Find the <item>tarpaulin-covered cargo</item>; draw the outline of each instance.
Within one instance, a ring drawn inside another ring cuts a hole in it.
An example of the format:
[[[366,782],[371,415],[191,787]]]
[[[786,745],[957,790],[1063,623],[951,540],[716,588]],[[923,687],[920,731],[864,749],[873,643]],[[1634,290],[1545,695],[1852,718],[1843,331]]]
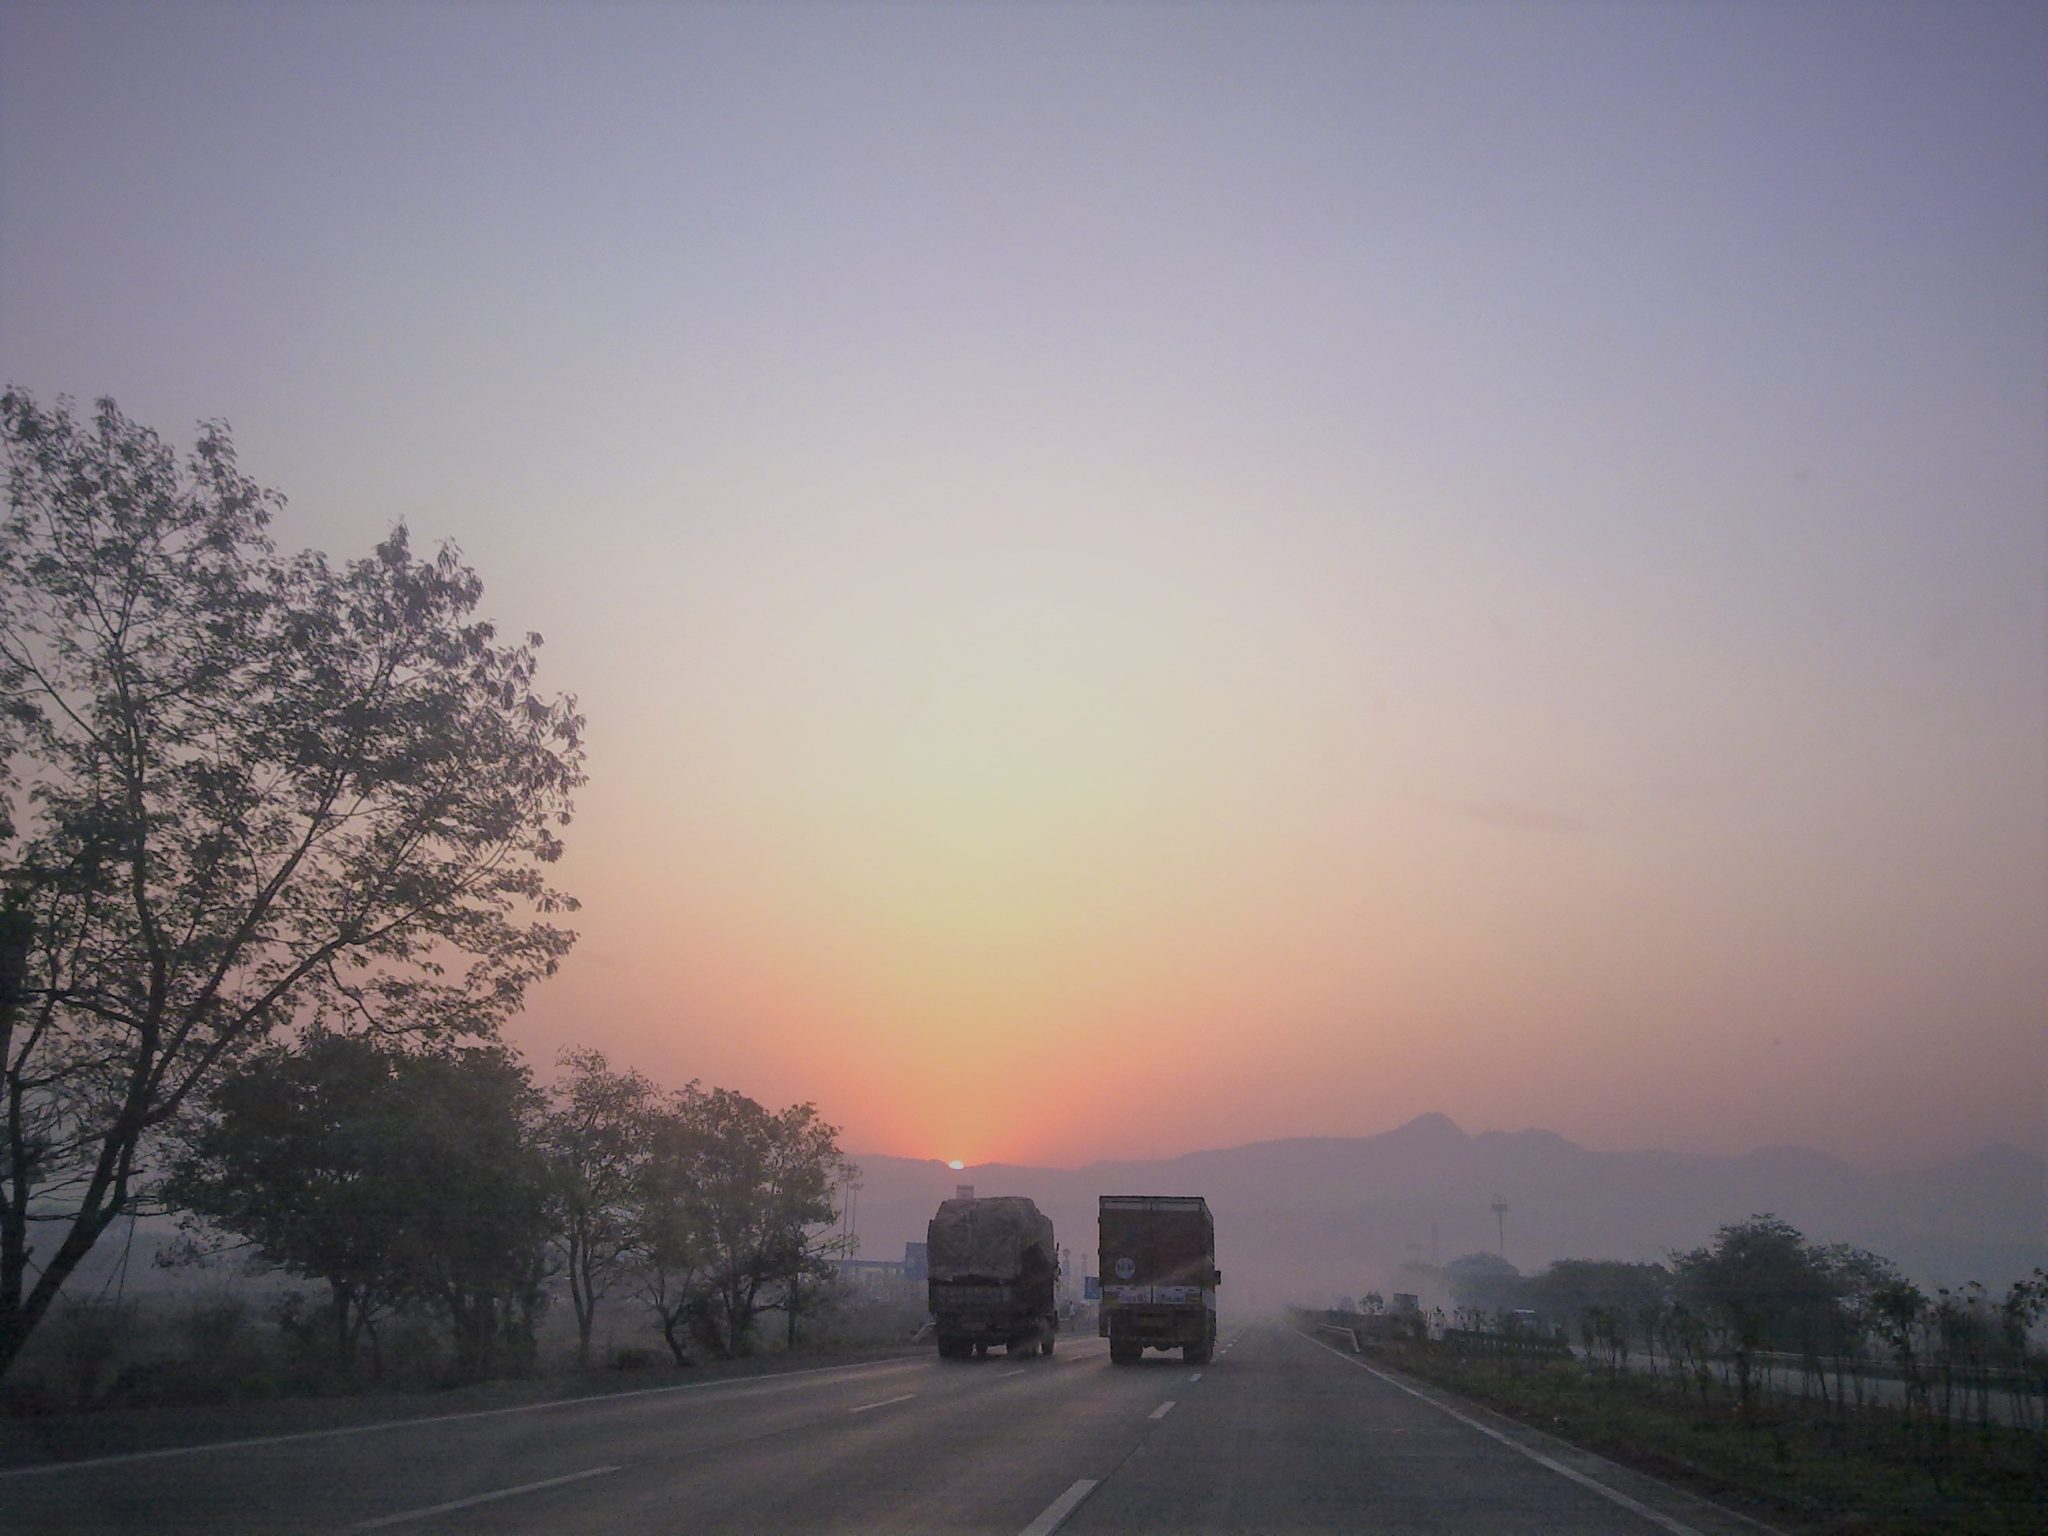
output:
[[[1055,1263],[1054,1227],[1029,1198],[1018,1196],[952,1199],[943,1202],[929,1224],[927,1249],[928,1275],[933,1281],[983,1280],[1011,1282],[1040,1268],[1050,1273]]]

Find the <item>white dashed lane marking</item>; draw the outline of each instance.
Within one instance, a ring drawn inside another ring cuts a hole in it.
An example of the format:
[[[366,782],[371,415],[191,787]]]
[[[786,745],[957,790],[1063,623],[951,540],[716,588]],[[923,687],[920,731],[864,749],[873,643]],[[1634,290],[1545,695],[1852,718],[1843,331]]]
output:
[[[1094,1479],[1080,1479],[1074,1483],[1022,1531],[1019,1536],[1050,1536],[1099,1483]]]
[[[912,1399],[919,1394],[910,1393],[875,1402],[857,1406],[848,1411],[853,1414],[858,1414]]]
[[[363,1521],[348,1528],[352,1531],[369,1531],[429,1517],[608,1474],[621,1470],[615,1466],[603,1466],[564,1476],[520,1485],[427,1507]]]

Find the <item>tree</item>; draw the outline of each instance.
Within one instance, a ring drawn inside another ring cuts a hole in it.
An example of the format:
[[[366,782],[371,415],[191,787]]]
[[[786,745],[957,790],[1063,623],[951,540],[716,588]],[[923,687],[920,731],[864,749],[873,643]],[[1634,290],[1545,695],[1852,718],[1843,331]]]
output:
[[[396,1183],[403,1201],[388,1215],[398,1230],[403,1294],[433,1307],[450,1325],[458,1375],[481,1378],[503,1364],[518,1370],[532,1366],[553,1228],[550,1174],[541,1140],[541,1100],[523,1063],[501,1046],[438,1050],[396,1058],[389,1153],[410,1168],[410,1177]]]
[[[1803,1358],[1811,1355],[1814,1340],[1826,1332],[1826,1318],[1837,1300],[1837,1283],[1797,1229],[1773,1215],[1765,1214],[1718,1228],[1713,1244],[1677,1257],[1672,1268],[1681,1291],[1723,1326],[1735,1365],[1740,1408],[1745,1418],[1752,1418],[1756,1399],[1755,1361],[1759,1350],[1774,1344],[1801,1349]]]
[[[1553,1262],[1543,1273],[1529,1279],[1524,1288],[1525,1303],[1554,1322],[1576,1327],[1589,1353],[1597,1346],[1604,1348],[1616,1372],[1626,1366],[1633,1329],[1653,1322],[1661,1310],[1669,1284],[1669,1273],[1660,1265],[1608,1260],[1566,1259]]]
[[[1828,1319],[1830,1331],[1825,1342],[1826,1357],[1834,1362],[1836,1381],[1835,1395],[1837,1412],[1846,1413],[1851,1383],[1860,1408],[1863,1400],[1863,1377],[1861,1364],[1868,1341],[1879,1333],[1879,1298],[1900,1282],[1895,1264],[1882,1256],[1841,1242],[1812,1249],[1813,1258],[1829,1281],[1834,1300]],[[1815,1367],[1821,1370],[1825,1393],[1825,1361],[1815,1361]]]
[[[771,1147],[771,1229],[777,1230],[770,1258],[783,1282],[779,1305],[786,1315],[786,1347],[796,1347],[799,1316],[834,1303],[839,1273],[832,1261],[851,1253],[856,1238],[833,1230],[842,1200],[860,1184],[860,1170],[844,1158],[837,1145],[837,1129],[821,1120],[812,1104],[790,1106],[775,1118]]]
[[[1892,1352],[1905,1390],[1905,1410],[1909,1420],[1916,1406],[1926,1406],[1928,1391],[1922,1368],[1923,1354],[1920,1345],[1928,1326],[1928,1302],[1923,1292],[1911,1281],[1895,1273],[1879,1280],[1872,1290],[1871,1303],[1874,1331]]]
[[[551,1225],[551,1190],[538,1134],[539,1098],[523,1065],[501,1047],[444,1049],[414,1055],[360,1036],[316,1035],[297,1048],[274,1046],[249,1060],[218,1086],[176,1165],[169,1190],[207,1225],[250,1242],[261,1261],[329,1284],[337,1357],[346,1367],[358,1340],[384,1306],[430,1309],[448,1321],[460,1373],[479,1376],[511,1350],[518,1365],[530,1354]]]
[[[2014,1423],[2026,1426],[2040,1416],[2041,1400],[2036,1383],[2029,1380],[2030,1353],[2028,1344],[2033,1331],[2048,1314],[2048,1272],[2037,1267],[2029,1278],[2014,1282],[1998,1305],[1998,1323],[2002,1341],[2008,1356],[2009,1380]]]
[[[711,1320],[706,1279],[710,1265],[710,1247],[695,1196],[697,1159],[696,1136],[670,1106],[663,1106],[650,1125],[647,1154],[634,1171],[634,1249],[637,1260],[634,1272],[641,1298],[655,1314],[676,1366],[690,1365],[695,1342],[716,1336]]]
[[[7,883],[0,1005],[0,1375],[97,1239],[150,1195],[160,1137],[225,1070],[281,1028],[335,1023],[392,1035],[489,1036],[574,939],[552,920],[575,906],[544,880],[582,775],[581,721],[571,700],[534,694],[537,636],[506,646],[474,615],[482,586],[451,549],[416,560],[401,526],[368,557],[335,569],[317,552],[281,558],[263,531],[279,498],[240,474],[225,427],[206,423],[186,462],[104,400],[89,421],[10,389],[0,396],[9,486],[0,531],[0,871]]]
[[[391,1158],[393,1143],[381,1107],[390,1101],[394,1053],[364,1038],[319,1034],[298,1050],[268,1049],[223,1081],[211,1095],[211,1114],[189,1134],[173,1168],[168,1195],[196,1221],[249,1245],[260,1262],[327,1283],[334,1355],[345,1370],[353,1363],[357,1343],[367,1332],[374,1342],[374,1317],[398,1298],[403,1284],[397,1231],[391,1218],[400,1201],[392,1182],[417,1172]]]
[[[557,1234],[578,1323],[578,1364],[587,1364],[598,1302],[635,1264],[637,1239],[633,1199],[644,1157],[656,1096],[654,1085],[638,1072],[614,1072],[601,1051],[565,1049],[557,1059],[568,1071],[550,1092],[545,1137],[553,1190],[558,1205]]]
[[[1443,1266],[1443,1278],[1456,1306],[1461,1309],[1496,1313],[1511,1310],[1518,1306],[1522,1279],[1518,1268],[1501,1256],[1481,1251],[1454,1258]]]
[[[757,1315],[773,1306],[802,1308],[802,1283],[830,1273],[826,1258],[836,1242],[814,1235],[836,1218],[833,1194],[852,1174],[836,1144],[837,1131],[805,1103],[774,1114],[743,1094],[691,1084],[673,1094],[656,1119],[642,1181],[643,1295],[655,1309],[679,1363],[686,1358],[680,1333],[721,1358],[750,1352]]]

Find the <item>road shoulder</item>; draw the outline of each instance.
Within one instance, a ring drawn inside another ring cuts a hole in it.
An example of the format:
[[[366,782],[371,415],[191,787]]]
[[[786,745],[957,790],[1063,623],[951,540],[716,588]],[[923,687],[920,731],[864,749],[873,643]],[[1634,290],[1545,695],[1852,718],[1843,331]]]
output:
[[[562,1406],[575,1402],[825,1369],[846,1369],[928,1355],[930,1346],[898,1345],[843,1353],[763,1356],[678,1369],[660,1367],[634,1372],[588,1371],[526,1379],[495,1380],[437,1392],[389,1392],[313,1397],[292,1397],[228,1404],[97,1411],[0,1419],[0,1472],[82,1460],[185,1449],[264,1438],[361,1430],[467,1415]]]
[[[1302,1338],[1348,1365],[1367,1372],[1566,1475],[1620,1496],[1617,1502],[1640,1507],[1644,1514],[1676,1536],[1688,1531],[1703,1536],[1783,1536],[1776,1528],[1697,1493],[1573,1444],[1538,1427],[1296,1329]]]

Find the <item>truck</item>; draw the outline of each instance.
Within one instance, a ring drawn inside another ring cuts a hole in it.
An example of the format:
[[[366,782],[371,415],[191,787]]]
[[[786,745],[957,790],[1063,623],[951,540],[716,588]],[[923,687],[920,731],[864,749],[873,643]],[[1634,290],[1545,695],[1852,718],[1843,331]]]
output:
[[[960,1359],[986,1354],[991,1344],[1003,1344],[1010,1353],[1053,1353],[1057,1328],[1056,1291],[1058,1264],[1053,1224],[1027,1196],[958,1197],[943,1201],[929,1224],[927,1238],[928,1302],[941,1359]]]
[[[1214,1353],[1217,1325],[1216,1289],[1222,1278],[1215,1264],[1214,1220],[1204,1198],[1198,1196],[1102,1195],[1099,1203],[1100,1335],[1108,1339],[1113,1364],[1137,1363],[1147,1348],[1181,1349],[1188,1364],[1206,1363]]]

